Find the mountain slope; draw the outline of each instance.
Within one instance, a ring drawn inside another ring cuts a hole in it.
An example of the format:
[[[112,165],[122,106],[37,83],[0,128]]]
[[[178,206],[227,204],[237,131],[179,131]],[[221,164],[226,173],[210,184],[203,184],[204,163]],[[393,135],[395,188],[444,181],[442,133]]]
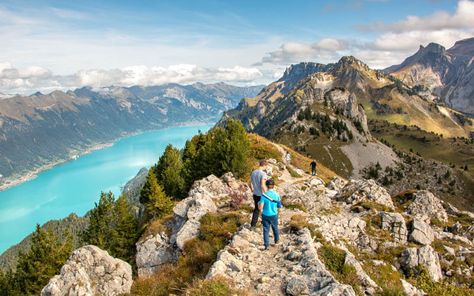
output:
[[[217,120],[223,111],[233,107],[244,97],[255,95],[262,87],[238,87],[221,83],[208,85],[198,83],[191,85],[168,84],[160,86],[140,87],[112,87],[95,90],[88,88],[82,88],[67,92],[55,91],[47,95],[37,93],[27,97],[17,96],[0,100],[0,185],[46,165],[69,158],[74,155],[99,143],[108,143],[126,134],[173,125],[197,122],[211,122]]]
[[[471,121],[455,111],[432,102],[424,93],[408,86],[391,76],[372,69],[354,57],[344,57],[335,64],[322,65],[311,63],[303,63],[289,67],[283,77],[267,86],[254,98],[244,99],[235,110],[226,112],[223,121],[228,117],[240,119],[247,129],[291,146],[316,158],[343,176],[358,175],[360,170],[372,163],[378,162],[384,167],[393,164],[397,159],[391,149],[373,139],[367,127],[367,119],[380,119],[395,123],[407,125],[416,125],[425,130],[446,135],[467,136],[472,129]]]
[[[427,47],[420,46],[419,50],[413,55],[409,57],[399,65],[392,66],[384,70],[386,73],[390,73],[410,86],[422,86],[429,89],[433,94],[453,108],[466,113],[474,114],[474,38],[470,38],[463,40],[457,41],[454,46],[447,50],[442,46],[435,43],[430,43]]]

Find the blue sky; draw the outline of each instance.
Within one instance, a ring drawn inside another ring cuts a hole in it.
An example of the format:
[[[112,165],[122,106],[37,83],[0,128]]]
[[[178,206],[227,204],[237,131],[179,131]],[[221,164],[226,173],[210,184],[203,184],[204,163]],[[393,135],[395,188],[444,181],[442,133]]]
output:
[[[344,55],[353,54],[372,67],[381,68],[400,62],[408,55],[414,53],[420,44],[436,42],[449,47],[457,40],[474,36],[474,0],[415,0],[407,1],[385,0],[313,1],[251,1],[243,0],[219,1],[215,0],[193,1],[11,1],[0,0],[0,92],[6,93],[69,88],[85,85],[100,86],[112,85],[155,84],[170,82],[182,83],[224,81],[237,84],[267,83],[279,76],[289,64],[303,61],[334,62]]]

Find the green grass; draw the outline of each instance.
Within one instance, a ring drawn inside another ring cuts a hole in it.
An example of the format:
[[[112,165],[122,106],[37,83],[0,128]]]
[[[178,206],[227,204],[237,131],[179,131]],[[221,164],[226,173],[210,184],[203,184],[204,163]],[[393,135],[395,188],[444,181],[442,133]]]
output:
[[[323,262],[328,270],[332,273],[335,278],[342,283],[349,285],[353,287],[357,295],[363,295],[360,288],[360,281],[358,277],[354,267],[345,263],[346,252],[334,246],[327,244],[323,244],[323,246],[318,249],[318,254],[320,258]]]
[[[399,272],[392,269],[390,265],[386,264],[377,266],[370,261],[363,265],[363,267],[366,272],[377,284],[383,291],[376,295],[385,296],[391,295],[395,296],[399,296],[405,295],[401,281],[402,276]]]
[[[304,165],[302,169],[309,173],[311,159],[315,159],[318,163],[318,176],[323,166],[332,169],[337,175],[348,178],[352,172],[353,168],[352,164],[348,157],[343,153],[340,147],[348,143],[341,142],[333,140],[329,140],[325,135],[315,138],[307,134],[296,135],[290,131],[282,134],[277,140],[283,144],[294,148],[298,146],[298,142],[302,140],[305,142],[305,151],[300,153],[306,155],[308,160]],[[328,149],[325,148],[326,145]]]
[[[414,153],[419,153],[424,158],[431,159],[443,162],[447,164],[454,164],[459,166],[467,164],[474,167],[474,144],[467,144],[466,141],[458,138],[444,138],[432,133],[413,127],[409,127],[405,128],[401,126],[378,121],[370,121],[369,126],[373,135],[380,139],[383,139],[403,151],[408,153],[412,149]]]

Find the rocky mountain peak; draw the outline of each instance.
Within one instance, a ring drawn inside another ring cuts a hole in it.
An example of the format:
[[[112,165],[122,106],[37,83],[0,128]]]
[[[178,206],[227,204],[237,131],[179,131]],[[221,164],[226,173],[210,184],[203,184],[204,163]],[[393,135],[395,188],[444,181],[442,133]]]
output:
[[[328,66],[323,64],[310,62],[303,62],[298,64],[294,64],[288,67],[285,71],[283,77],[278,81],[298,81],[314,73],[326,71]]]
[[[453,55],[458,56],[468,56],[473,57],[474,55],[474,37],[457,41],[454,46],[447,50],[447,52]]]
[[[420,45],[419,53],[437,53],[441,54],[445,52],[446,48],[441,45],[436,43],[431,42],[433,43],[429,43],[426,47],[422,47],[424,46]]]

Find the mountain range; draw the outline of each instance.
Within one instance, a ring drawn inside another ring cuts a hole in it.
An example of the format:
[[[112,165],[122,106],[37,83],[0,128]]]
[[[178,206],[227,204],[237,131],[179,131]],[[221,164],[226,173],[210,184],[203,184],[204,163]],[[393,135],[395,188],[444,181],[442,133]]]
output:
[[[394,194],[404,188],[426,188],[458,206],[469,208],[473,200],[474,178],[471,167],[474,163],[474,153],[472,137],[474,133],[473,120],[469,115],[450,108],[437,97],[435,92],[423,86],[406,83],[396,76],[372,69],[361,61],[351,56],[345,56],[335,63],[328,64],[310,63],[301,63],[290,66],[280,79],[268,85],[256,97],[243,99],[236,109],[226,111],[220,124],[231,118],[240,120],[248,131],[257,133],[274,141],[288,146],[315,159],[344,177],[376,179]],[[466,52],[458,43],[456,52]],[[450,177],[445,181],[439,179],[443,175]]]
[[[435,43],[430,43],[426,47],[420,46],[419,50],[413,55],[404,60],[401,64],[388,67],[384,71],[398,78],[411,87],[421,87],[426,88],[436,96],[439,101],[444,102],[449,106],[465,113],[474,114],[474,38],[461,40],[456,42],[454,46],[446,50],[443,46]]]
[[[43,167],[72,157],[99,144],[112,142],[122,136],[142,131],[196,122],[215,122],[224,111],[235,106],[244,97],[255,96],[262,86],[242,87],[233,86],[224,83],[210,84],[195,83],[191,85],[170,84],[155,86],[112,87],[97,89],[85,87],[65,92],[57,90],[49,94],[36,93],[29,96],[16,96],[0,100],[0,186],[10,182]]]

